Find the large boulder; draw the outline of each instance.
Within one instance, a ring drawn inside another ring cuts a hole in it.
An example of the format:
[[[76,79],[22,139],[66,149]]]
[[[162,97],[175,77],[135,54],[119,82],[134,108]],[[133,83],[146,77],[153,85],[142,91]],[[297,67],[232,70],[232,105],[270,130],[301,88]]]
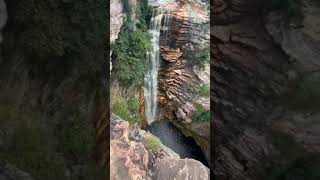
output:
[[[110,119],[111,124],[110,135],[111,135],[110,148],[110,174],[111,180],[135,180],[142,179],[146,180],[157,179],[179,179],[183,180],[188,178],[191,180],[209,180],[209,169],[199,161],[192,159],[180,159],[179,155],[169,148],[161,144],[159,151],[155,152],[149,151],[145,148],[144,141],[143,141],[145,137],[151,134],[133,125],[129,125],[129,123],[112,114]]]
[[[209,170],[208,168],[198,161],[191,159],[180,159],[170,158],[167,158],[163,159],[156,159],[154,167],[154,180],[172,179],[179,180],[209,180],[210,176]]]

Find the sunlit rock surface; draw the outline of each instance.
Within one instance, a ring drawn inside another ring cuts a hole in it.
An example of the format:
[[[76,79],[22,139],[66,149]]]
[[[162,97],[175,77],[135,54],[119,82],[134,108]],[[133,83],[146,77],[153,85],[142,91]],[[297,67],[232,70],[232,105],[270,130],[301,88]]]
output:
[[[168,158],[164,159],[156,159],[155,163],[155,167],[154,180],[172,179],[179,180],[209,180],[210,178],[209,169],[201,164],[200,162],[192,159],[181,159]]]
[[[189,177],[189,179],[196,180],[204,179],[209,180],[209,169],[200,162],[192,159],[180,159],[179,155],[169,148],[161,144],[160,149],[156,154],[145,149],[144,142],[144,137],[151,134],[149,132],[145,131],[134,125],[129,125],[129,123],[112,114],[110,122],[111,124],[110,134],[111,138],[110,145],[110,155],[111,159],[110,163],[111,177],[112,180],[147,179],[179,179]]]
[[[164,7],[168,9],[170,16],[167,31],[162,32],[161,43],[161,55],[164,61],[159,72],[159,93],[158,100],[160,108],[159,117],[162,119],[176,121],[184,134],[193,137],[202,149],[207,159],[209,159],[210,150],[209,149],[209,126],[202,123],[197,123],[197,126],[202,126],[202,129],[208,128],[201,136],[197,136],[198,132],[194,132],[195,129],[189,129],[193,123],[191,117],[193,112],[196,111],[195,105],[199,104],[207,110],[211,109],[209,97],[201,97],[198,92],[199,88],[204,85],[209,86],[210,78],[210,66],[206,63],[205,68],[200,69],[194,65],[194,58],[192,55],[209,49],[209,3],[198,0],[178,0],[167,2]],[[190,133],[186,134],[187,130]]]

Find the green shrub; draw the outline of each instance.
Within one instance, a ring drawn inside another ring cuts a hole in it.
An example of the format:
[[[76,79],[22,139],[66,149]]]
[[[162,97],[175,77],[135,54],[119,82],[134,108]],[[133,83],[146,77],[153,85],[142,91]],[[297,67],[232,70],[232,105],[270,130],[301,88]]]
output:
[[[146,136],[144,140],[145,144],[145,147],[149,150],[154,151],[152,152],[156,152],[160,150],[161,141],[156,137],[152,135],[148,135],[150,136]]]
[[[193,51],[189,49],[186,50],[186,55],[187,55],[191,58],[191,62],[192,64],[197,66],[201,69],[202,69],[206,66],[204,65],[209,62],[210,58],[210,53],[209,49],[199,50],[195,50]]]
[[[111,98],[111,107],[110,105],[111,112],[112,112],[117,115],[124,120],[125,120],[129,121],[130,117],[130,116],[127,103],[125,98],[124,98],[120,96],[116,96]]]
[[[130,32],[125,32],[121,31],[119,35],[119,39],[117,40],[114,51],[116,56],[116,59],[114,63],[114,76],[120,81],[121,85],[128,86],[135,85],[133,86],[138,86],[143,84],[143,80],[145,71],[146,53],[151,47],[148,33],[140,31]]]
[[[139,111],[139,99],[134,96],[133,96],[129,98],[128,103],[128,107],[130,112],[133,113],[138,113]]]
[[[201,105],[197,104],[196,105],[196,111],[195,111],[191,114],[191,118],[193,122],[209,122],[210,120],[210,111],[205,110]]]
[[[111,98],[111,112],[118,116],[124,120],[128,121],[131,124],[138,123],[138,124],[142,123],[142,120],[139,115],[139,102],[137,98],[133,96],[128,99],[128,100],[125,98],[121,96],[115,96]]]
[[[139,23],[137,24],[138,28],[142,30],[146,30],[150,21],[151,17],[151,10],[149,6],[148,5],[148,0],[142,0],[140,1],[139,2],[139,7],[138,5],[139,9],[138,7],[137,12],[139,19]]]
[[[210,94],[210,89],[208,85],[207,84],[203,84],[205,85],[200,86],[200,88],[198,92],[200,95],[201,96],[208,97]]]

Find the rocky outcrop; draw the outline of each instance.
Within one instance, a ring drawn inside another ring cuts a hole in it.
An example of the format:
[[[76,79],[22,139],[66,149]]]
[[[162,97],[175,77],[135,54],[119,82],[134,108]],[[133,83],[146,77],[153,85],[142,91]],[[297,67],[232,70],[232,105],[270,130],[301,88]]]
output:
[[[125,14],[122,0],[111,0],[110,3],[110,40],[110,44],[114,44],[117,38],[120,31],[121,27],[123,24],[123,19]]]
[[[192,159],[180,159],[179,155],[177,154],[169,148],[161,144],[159,152],[154,152],[146,150],[144,143],[144,138],[149,135],[151,135],[150,133],[140,129],[138,126],[133,125],[129,125],[129,123],[112,114],[110,121],[111,125],[110,132],[111,137],[110,146],[110,152],[111,162],[110,160],[111,179],[115,180],[138,179],[181,179],[185,179],[185,176],[192,180],[209,179],[209,169],[200,162]]]
[[[160,119],[164,119],[173,121],[185,135],[192,136],[205,153],[208,160],[209,158],[209,123],[194,123],[191,118],[192,114],[197,110],[196,105],[202,105],[206,110],[210,109],[209,97],[202,97],[198,92],[200,87],[204,85],[209,85],[210,69],[208,63],[203,69],[199,69],[195,64],[194,54],[204,51],[209,48],[209,14],[207,10],[209,4],[198,1],[185,1],[181,0],[164,6],[168,11],[167,27],[161,32],[161,56],[164,62],[161,67],[159,74],[159,94],[158,98],[160,113]],[[196,126],[199,128],[191,128]]]
[[[160,47],[161,49],[161,53],[163,60],[164,60],[170,63],[173,63],[179,60],[182,55],[182,54],[179,48],[175,49],[170,48],[166,47]]]
[[[191,179],[196,180],[207,180],[210,178],[209,173],[209,169],[201,164],[200,162],[192,159],[180,159],[170,158],[166,158],[164,159],[156,159],[155,164],[154,180],[172,179],[181,180]]]
[[[111,0],[110,3],[110,45],[113,45],[118,37],[118,35],[123,24],[124,16],[125,14],[122,0]],[[111,59],[112,53],[112,48],[110,48],[110,72],[112,69],[112,63]]]
[[[185,47],[188,43],[201,49],[207,48],[209,44],[209,13],[206,8],[208,8],[209,4],[204,4],[204,6],[201,6],[199,1],[191,1],[179,0],[174,3],[164,6],[168,9],[169,17],[169,21],[167,25],[168,32],[164,31],[161,34],[161,45],[165,46],[169,46],[173,48],[180,48],[182,52],[185,50],[181,47]]]
[[[110,177],[115,180],[118,179],[150,179],[150,175],[148,173],[149,157],[149,153],[141,142],[129,141],[129,123],[125,121],[120,121],[116,116],[111,116],[111,129],[110,133],[111,137],[110,148],[110,155],[111,159],[110,164]],[[137,135],[140,136],[139,132]]]
[[[274,13],[262,17],[254,12],[252,7],[258,5],[249,0],[215,0],[213,3],[214,7],[211,12],[212,21],[211,34],[212,47],[211,52],[212,59],[211,64],[212,69],[211,78],[211,92],[213,111],[213,119],[214,125],[211,131],[214,135],[212,141],[213,145],[213,171],[217,179],[222,180],[253,180],[268,177],[272,172],[266,173],[267,164],[278,170],[285,164],[290,164],[291,159],[285,155],[296,147],[292,146],[286,148],[285,143],[292,142],[301,143],[307,152],[319,152],[319,144],[314,141],[319,141],[319,122],[314,121],[318,115],[314,113],[293,112],[274,99],[280,99],[284,92],[290,89],[289,82],[303,72],[310,72],[318,69],[319,59],[319,39],[314,32],[319,31],[319,26],[309,22],[318,11],[319,7],[302,6],[304,15],[303,26],[295,26],[291,23],[282,19],[282,12]],[[301,129],[308,129],[308,133],[303,133]],[[276,158],[275,154],[286,158]],[[302,3],[315,2],[306,0]]]

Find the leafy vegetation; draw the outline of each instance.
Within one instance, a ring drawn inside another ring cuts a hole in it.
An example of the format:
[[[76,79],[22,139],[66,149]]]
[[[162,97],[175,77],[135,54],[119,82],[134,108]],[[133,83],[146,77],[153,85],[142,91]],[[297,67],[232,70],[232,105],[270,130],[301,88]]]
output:
[[[203,84],[205,85],[200,86],[198,93],[201,95],[199,96],[208,97],[209,97],[210,93],[210,89],[208,85],[207,84]]]
[[[206,66],[204,65],[209,62],[210,58],[210,53],[209,49],[205,49],[200,51],[196,50],[187,49],[186,52],[187,55],[191,58],[192,62],[191,62],[192,64],[197,66],[201,69],[202,69]]]
[[[156,137],[152,135],[148,135],[150,136],[145,137],[144,141],[145,143],[145,147],[149,150],[154,151],[152,152],[156,152],[160,150],[161,141]]]
[[[210,111],[205,110],[201,105],[197,104],[196,105],[196,111],[195,111],[191,114],[191,118],[193,122],[209,122],[210,120]]]
[[[142,85],[145,71],[146,52],[150,49],[151,45],[150,46],[149,36],[146,32],[138,31],[132,32],[120,32],[118,41],[117,41],[114,49],[116,56],[116,60],[114,64],[114,74],[116,78],[120,81],[121,85],[126,86],[138,86]]]
[[[129,110],[132,112],[138,112],[139,110],[139,102],[138,98],[137,98],[134,96],[133,96],[129,98],[128,103]]]
[[[118,80],[122,86],[140,86],[143,84],[144,72],[145,74],[146,55],[147,51],[151,48],[150,36],[147,31],[147,25],[150,18],[150,9],[148,6],[148,0],[143,0],[138,2],[138,6],[136,10],[137,17],[139,18],[139,22],[137,24],[137,30],[135,27],[135,22],[132,21],[130,12],[126,18],[119,34],[119,37],[115,44],[114,49],[115,58],[114,63],[113,73],[114,77]]]
[[[137,24],[138,28],[142,30],[146,30],[150,21],[151,17],[151,10],[149,6],[148,5],[148,0],[142,0],[140,1],[139,2],[139,7],[138,5],[139,9],[138,7],[137,12],[139,19],[139,23]]]
[[[111,98],[111,112],[115,114],[124,120],[128,121],[132,124],[137,123],[139,124],[142,123],[141,119],[139,115],[139,100],[135,97],[133,96],[128,99],[128,100],[125,98],[121,96],[115,96]]]
[[[294,84],[291,91],[286,94],[283,98],[283,102],[290,108],[294,110],[311,111],[316,111],[316,112],[320,111],[320,93],[319,95],[320,89],[320,81],[318,80],[303,78],[305,79],[300,79],[295,83]]]
[[[116,96],[111,98],[111,103],[110,101],[111,105],[110,108],[111,112],[112,112],[117,115],[121,118],[125,120],[129,120],[130,119],[129,112],[126,100],[122,97],[120,96]]]

